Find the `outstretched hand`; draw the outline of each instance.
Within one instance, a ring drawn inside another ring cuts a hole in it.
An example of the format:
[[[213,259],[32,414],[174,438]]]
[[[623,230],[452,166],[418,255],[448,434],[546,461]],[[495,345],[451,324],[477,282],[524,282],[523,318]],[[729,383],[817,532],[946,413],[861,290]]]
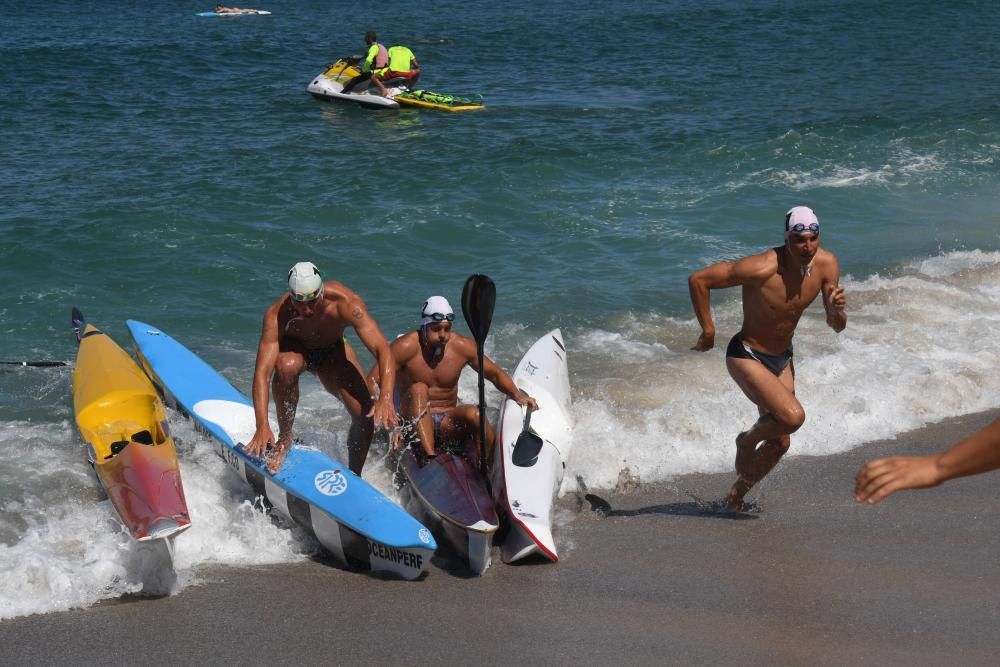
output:
[[[698,340],[691,350],[703,352],[710,350],[714,347],[714,342],[715,334],[713,333],[702,332]]]
[[[877,503],[889,495],[899,490],[927,488],[939,485],[943,480],[938,464],[938,456],[899,457],[890,457],[874,460],[863,466],[856,476],[854,496],[857,502]]]

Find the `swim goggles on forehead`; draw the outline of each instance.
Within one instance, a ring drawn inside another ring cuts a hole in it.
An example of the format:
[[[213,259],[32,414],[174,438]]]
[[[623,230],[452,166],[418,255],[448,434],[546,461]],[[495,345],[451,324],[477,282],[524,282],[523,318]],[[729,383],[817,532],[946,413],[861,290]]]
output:
[[[305,302],[315,300],[319,298],[323,291],[323,286],[322,286],[313,291],[304,293],[294,292],[290,292],[292,299],[299,302]]]
[[[819,233],[819,224],[814,222],[807,225],[802,223],[797,223],[788,228],[788,232],[798,233],[809,232],[815,233]]]
[[[444,321],[453,322],[455,318],[454,313],[443,314],[444,313],[437,313],[426,313],[422,316],[434,322],[440,322]]]

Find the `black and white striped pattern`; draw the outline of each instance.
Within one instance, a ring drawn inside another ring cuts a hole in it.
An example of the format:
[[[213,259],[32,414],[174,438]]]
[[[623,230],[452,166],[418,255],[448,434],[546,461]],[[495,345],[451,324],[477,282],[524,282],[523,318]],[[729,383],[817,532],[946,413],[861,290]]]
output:
[[[263,497],[268,503],[290,519],[309,530],[326,550],[340,563],[350,568],[374,573],[389,574],[411,580],[420,576],[432,554],[431,549],[398,549],[369,539],[347,526],[341,524],[328,514],[295,495],[290,493],[246,463],[241,455],[222,443],[216,443],[216,451],[251,487],[257,495]]]

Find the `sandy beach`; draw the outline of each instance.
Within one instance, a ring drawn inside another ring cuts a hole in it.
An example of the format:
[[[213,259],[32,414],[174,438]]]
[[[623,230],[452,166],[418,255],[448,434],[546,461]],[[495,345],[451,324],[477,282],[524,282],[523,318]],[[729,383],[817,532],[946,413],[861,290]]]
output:
[[[829,458],[795,457],[785,460],[750,498],[760,511],[737,518],[707,513],[690,497],[721,498],[731,475],[691,475],[655,488],[644,486],[630,493],[591,490],[612,504],[609,516],[601,517],[581,497],[567,496],[560,501],[567,523],[558,534],[562,563],[508,566],[496,561],[483,578],[472,578],[436,558],[426,578],[417,582],[378,580],[315,560],[289,566],[203,571],[205,583],[169,597],[120,599],[87,609],[18,618],[0,623],[0,661],[4,664],[248,663],[305,664],[722,664],[995,664],[1000,653],[997,555],[1000,551],[1000,512],[993,501],[995,474],[957,480],[935,489],[897,494],[875,507],[857,505],[851,496],[853,475],[864,461],[876,456],[937,451],[1000,415],[999,410],[934,425]]]

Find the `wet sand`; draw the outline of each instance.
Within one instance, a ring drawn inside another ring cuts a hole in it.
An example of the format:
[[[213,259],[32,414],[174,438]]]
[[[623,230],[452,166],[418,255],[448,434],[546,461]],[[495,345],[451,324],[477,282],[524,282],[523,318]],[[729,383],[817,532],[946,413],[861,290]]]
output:
[[[566,524],[558,533],[562,563],[508,566],[496,561],[483,578],[471,578],[436,557],[426,578],[418,582],[382,581],[319,561],[250,569],[217,569],[200,573],[209,582],[161,599],[139,598],[107,602],[92,608],[13,619],[0,623],[0,664],[248,663],[349,664],[749,664],[996,664],[1000,653],[1000,556],[1000,512],[994,502],[998,473],[957,480],[935,489],[897,494],[875,507],[856,505],[851,495],[854,473],[870,457],[937,451],[999,416],[1000,410],[935,425],[835,456],[787,458],[749,497],[760,513],[738,516],[706,514],[686,492],[705,498],[723,497],[732,475],[690,475],[656,487],[642,486],[630,493],[591,490],[611,504],[611,514],[601,518],[583,498],[568,496],[559,503]]]

